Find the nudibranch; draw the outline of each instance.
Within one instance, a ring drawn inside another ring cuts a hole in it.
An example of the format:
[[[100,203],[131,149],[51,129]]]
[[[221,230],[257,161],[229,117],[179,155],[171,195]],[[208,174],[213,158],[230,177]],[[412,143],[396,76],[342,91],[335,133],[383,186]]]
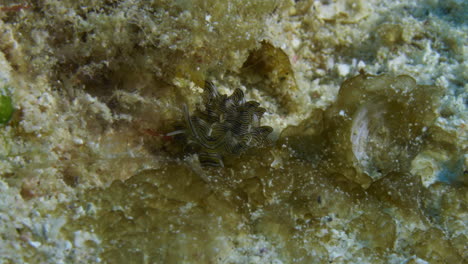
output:
[[[198,155],[199,160],[202,166],[224,167],[223,159],[228,156],[238,156],[249,149],[262,146],[268,142],[268,135],[273,131],[272,127],[266,126],[261,126],[261,118],[267,109],[260,107],[259,103],[255,101],[246,101],[243,91],[238,88],[229,96],[219,93],[216,87],[210,82],[206,82],[204,87],[203,100],[204,109],[197,108],[191,115],[187,106],[184,104],[185,126],[184,133],[187,139],[187,143],[192,147]]]

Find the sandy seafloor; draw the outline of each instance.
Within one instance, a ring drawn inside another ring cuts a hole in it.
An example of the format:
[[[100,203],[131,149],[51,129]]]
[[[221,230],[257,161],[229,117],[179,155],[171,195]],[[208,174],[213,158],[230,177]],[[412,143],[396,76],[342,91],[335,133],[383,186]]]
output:
[[[395,0],[201,1],[146,1],[42,0],[30,1],[0,1],[0,85],[3,95],[11,98],[15,109],[11,119],[0,127],[0,263],[468,263],[467,157],[468,2],[461,0]],[[183,104],[193,110],[203,104],[202,93],[204,80],[211,80],[223,94],[240,87],[248,100],[258,101],[266,110],[261,123],[273,127],[272,145],[235,157],[227,157],[224,169],[201,167],[196,154],[186,154],[183,142],[164,135],[174,130],[173,124],[184,119]],[[397,79],[399,75],[410,75],[420,86],[409,84],[401,94],[393,85],[362,88],[355,97],[339,99],[340,84],[360,72]],[[377,96],[382,104],[370,109],[383,115],[365,114],[367,95]],[[356,128],[375,128],[356,141],[356,136],[342,136]],[[288,141],[282,133],[288,126],[296,142]],[[340,108],[346,106],[362,114],[353,115]],[[406,123],[406,132],[394,128]],[[407,132],[401,141],[392,140]],[[388,107],[392,102],[403,107]]]

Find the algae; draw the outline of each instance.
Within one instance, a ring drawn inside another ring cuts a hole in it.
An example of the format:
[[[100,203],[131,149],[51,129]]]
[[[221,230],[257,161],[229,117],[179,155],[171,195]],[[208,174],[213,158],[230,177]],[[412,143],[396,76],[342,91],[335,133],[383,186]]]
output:
[[[0,4],[0,80],[14,88],[11,95],[15,110],[11,120],[0,128],[1,147],[0,170],[0,262],[59,263],[382,263],[463,263],[467,257],[466,178],[466,112],[466,26],[460,2],[456,0],[365,1],[357,0],[313,1],[70,1],[44,0],[21,6],[15,1]],[[173,123],[184,120],[183,104],[190,109],[203,109],[202,95],[205,80],[212,80],[222,94],[232,94],[237,87],[251,100],[257,101],[266,110],[261,121],[274,129],[272,146],[251,149],[226,163],[225,168],[203,168],[195,155],[183,155],[176,138],[167,136],[173,129]]]
[[[386,75],[375,76],[363,73],[345,81],[338,92],[336,102],[324,111],[314,111],[310,117],[297,126],[288,127],[281,134],[280,143],[288,146],[296,157],[318,163],[325,169],[333,173],[340,174],[365,188],[369,187],[371,183],[393,172],[409,172],[411,161],[425,145],[425,136],[430,129],[436,118],[439,99],[443,91],[433,86],[418,86],[414,79],[408,76],[398,76],[394,77]]]
[[[8,91],[8,87],[3,87],[0,91],[0,124],[4,124],[10,120],[12,116],[14,109],[11,96]]]

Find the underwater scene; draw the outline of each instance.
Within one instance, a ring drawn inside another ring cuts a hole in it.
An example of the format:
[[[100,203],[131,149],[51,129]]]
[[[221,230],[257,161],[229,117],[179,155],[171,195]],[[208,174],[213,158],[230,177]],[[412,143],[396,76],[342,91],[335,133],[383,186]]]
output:
[[[272,263],[446,264],[468,263],[468,0],[226,0],[4,0],[0,2],[0,264],[21,263]]]

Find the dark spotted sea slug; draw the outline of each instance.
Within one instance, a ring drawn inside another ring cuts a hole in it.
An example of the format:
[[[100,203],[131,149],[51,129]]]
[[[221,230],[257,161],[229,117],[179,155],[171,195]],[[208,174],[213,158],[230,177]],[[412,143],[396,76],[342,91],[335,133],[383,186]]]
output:
[[[261,126],[261,119],[266,110],[256,101],[246,101],[244,97],[244,93],[238,88],[229,96],[219,93],[216,87],[210,82],[206,82],[203,95],[203,109],[199,108],[191,114],[186,106],[184,106],[185,122],[185,128],[183,131],[186,137],[187,142],[195,151],[198,155],[200,163],[204,166],[224,167],[224,158],[231,156],[237,156],[251,148],[260,147],[268,142],[267,136],[274,130],[268,126]]]

